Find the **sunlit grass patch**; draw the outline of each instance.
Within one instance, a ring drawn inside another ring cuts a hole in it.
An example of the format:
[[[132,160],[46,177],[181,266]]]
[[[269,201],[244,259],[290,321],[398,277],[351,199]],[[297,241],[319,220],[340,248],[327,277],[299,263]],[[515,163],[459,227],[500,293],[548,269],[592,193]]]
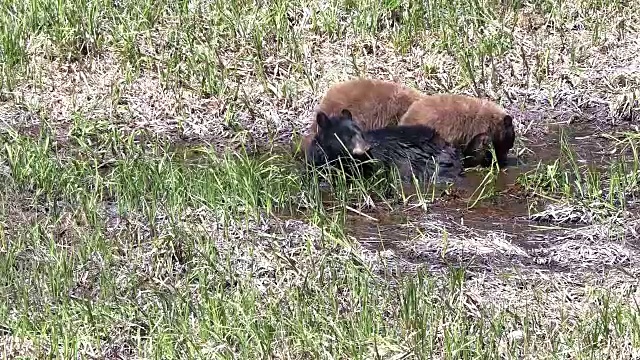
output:
[[[599,165],[589,163],[583,164],[578,161],[575,151],[563,135],[560,140],[561,156],[557,159],[549,163],[539,163],[536,168],[519,177],[519,181],[528,192],[549,200],[569,201],[580,205],[598,214],[597,218],[604,220],[610,217],[614,217],[636,205],[640,175],[639,168],[640,164],[637,151],[638,143],[635,136],[622,134],[623,138],[614,142],[616,152],[620,155],[611,160]]]
[[[323,213],[323,192],[331,195],[343,211],[347,205],[375,206],[379,201],[391,205],[397,201],[404,202],[409,201],[397,172],[388,173],[381,171],[374,177],[357,176],[349,180],[342,171],[306,168],[302,160],[283,153],[263,153],[259,150],[250,153],[246,150],[220,153],[201,147],[191,150],[177,147],[145,132],[135,132],[128,135],[119,132],[105,123],[79,121],[71,128],[69,144],[60,147],[45,129],[38,138],[32,138],[13,134],[4,136],[3,154],[6,158],[12,181],[19,188],[47,201],[66,201],[94,206],[104,201],[115,202],[120,210],[145,209],[151,220],[159,209],[175,209],[204,206],[221,209],[235,213],[252,213],[261,210],[271,213],[287,213],[293,215],[309,211]],[[423,192],[431,192],[430,202],[434,200],[435,194],[433,187],[428,184],[417,184],[415,196],[421,201],[425,201]],[[322,181],[331,186],[321,191]]]

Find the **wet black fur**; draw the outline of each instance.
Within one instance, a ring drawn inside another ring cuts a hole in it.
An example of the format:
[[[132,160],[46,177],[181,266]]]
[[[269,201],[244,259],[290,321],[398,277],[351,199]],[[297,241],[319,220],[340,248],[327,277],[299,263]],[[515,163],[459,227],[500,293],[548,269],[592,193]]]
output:
[[[363,132],[352,119],[349,112],[345,111],[341,116],[327,117],[319,122],[319,130],[307,151],[307,159],[313,166],[321,166],[341,161],[343,165],[347,164],[347,172],[352,173],[354,165],[366,176],[372,173],[380,166],[387,168],[394,166],[398,169],[403,181],[410,181],[413,173],[420,182],[430,178],[436,170],[436,163],[438,167],[438,178],[454,178],[460,175],[463,169],[460,152],[440,138],[432,128],[423,125],[407,126],[394,126]],[[360,134],[370,146],[366,154],[360,155],[348,154],[353,147],[351,139]]]

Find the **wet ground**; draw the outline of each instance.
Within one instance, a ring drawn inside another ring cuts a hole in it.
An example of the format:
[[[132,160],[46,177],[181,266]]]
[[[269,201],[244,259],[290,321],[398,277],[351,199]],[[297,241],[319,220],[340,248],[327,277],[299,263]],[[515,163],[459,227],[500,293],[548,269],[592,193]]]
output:
[[[597,122],[588,122],[568,125],[549,125],[546,134],[535,133],[528,136],[520,136],[510,154],[510,162],[488,187],[494,194],[474,204],[473,199],[478,195],[477,190],[484,181],[485,171],[469,171],[442,196],[437,196],[434,202],[426,205],[427,211],[422,207],[399,206],[390,211],[387,206],[379,206],[375,209],[350,211],[347,218],[347,232],[369,249],[393,249],[397,243],[409,241],[420,234],[421,224],[436,217],[447,225],[441,230],[453,233],[459,233],[470,229],[482,231],[502,232],[515,244],[525,249],[532,249],[539,246],[540,239],[549,228],[574,228],[576,224],[550,224],[531,219],[531,211],[540,210],[541,202],[531,202],[517,181],[518,177],[528,171],[535,169],[539,163],[551,163],[562,156],[562,138],[574,153],[576,162],[581,165],[589,164],[604,170],[608,163],[624,154],[628,158],[632,155],[628,149],[621,149],[614,139],[602,135],[614,132]],[[207,160],[201,156],[208,146],[194,146],[189,143],[174,142],[170,148],[179,160],[193,163]],[[248,152],[267,154],[283,151],[290,154],[292,149],[276,147],[271,149],[247,149]],[[326,208],[331,207],[331,193],[326,193]],[[405,186],[405,194],[411,195],[416,190]]]
[[[370,250],[394,249],[399,242],[405,242],[416,236],[420,236],[420,224],[429,219],[437,218],[447,224],[441,231],[450,233],[463,232],[469,229],[481,231],[502,232],[514,244],[526,250],[538,248],[544,240],[545,232],[552,230],[574,228],[580,225],[572,224],[553,224],[532,220],[530,214],[541,208],[540,198],[535,204],[528,198],[517,180],[520,175],[535,168],[540,163],[551,163],[562,156],[562,137],[575,154],[575,161],[580,165],[589,165],[605,170],[608,163],[613,159],[621,157],[622,153],[628,158],[632,155],[629,149],[621,149],[613,139],[602,136],[604,130],[588,124],[550,126],[548,134],[543,137],[529,139],[522,137],[511,153],[510,164],[501,171],[489,187],[495,194],[472,205],[478,194],[476,191],[483,181],[486,173],[475,171],[467,172],[464,178],[455,184],[446,195],[437,198],[433,204],[429,204],[427,213],[422,209],[397,209],[391,212],[386,208],[364,214],[351,213],[347,221],[348,233]]]

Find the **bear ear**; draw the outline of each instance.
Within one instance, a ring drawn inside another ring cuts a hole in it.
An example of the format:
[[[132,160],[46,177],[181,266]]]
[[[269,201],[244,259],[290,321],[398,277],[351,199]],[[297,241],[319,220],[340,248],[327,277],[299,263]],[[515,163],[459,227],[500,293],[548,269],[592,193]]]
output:
[[[316,122],[320,128],[325,128],[329,126],[329,119],[327,115],[323,112],[322,111],[318,111],[316,117]]]
[[[513,121],[512,116],[508,115],[505,115],[503,119],[503,123],[505,127],[512,127],[513,125]]]
[[[343,109],[341,112],[341,117],[345,119],[350,121],[352,120],[352,116],[351,112],[347,109]]]

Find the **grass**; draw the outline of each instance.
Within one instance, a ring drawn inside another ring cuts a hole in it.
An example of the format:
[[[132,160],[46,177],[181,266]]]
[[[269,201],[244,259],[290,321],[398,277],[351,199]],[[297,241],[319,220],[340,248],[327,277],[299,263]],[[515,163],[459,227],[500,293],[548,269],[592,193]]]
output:
[[[0,275],[0,352],[3,358],[293,358],[586,359],[638,357],[637,250],[638,137],[631,125],[637,120],[636,37],[640,8],[634,2],[589,0],[547,1],[320,1],[94,1],[0,1]],[[403,186],[395,173],[348,181],[340,173],[304,172],[292,145],[307,124],[315,102],[332,83],[355,76],[395,79],[425,92],[457,92],[491,97],[515,113],[519,156],[549,135],[549,122],[582,122],[604,137],[609,161],[593,165],[592,139],[560,137],[551,158],[532,152],[534,166],[518,177],[519,194],[513,201],[500,188],[500,180],[518,168],[485,168],[459,209],[455,202],[456,186]],[[541,234],[498,228],[520,218],[548,218],[556,226],[578,213],[581,227],[549,230]],[[547,207],[541,214],[517,213],[520,203]],[[498,214],[501,201],[509,201],[506,218]],[[480,220],[481,226],[461,225],[461,218]]]
[[[619,147],[620,156],[606,163],[604,167],[588,163],[580,164],[575,150],[568,142],[565,136],[561,134],[560,143],[561,156],[550,164],[539,163],[535,169],[519,178],[520,183],[532,194],[557,202],[570,201],[594,213],[596,219],[600,221],[607,221],[618,216],[622,212],[635,208],[639,189],[638,154],[637,149],[638,143],[637,135],[621,133],[621,139],[615,141]]]

